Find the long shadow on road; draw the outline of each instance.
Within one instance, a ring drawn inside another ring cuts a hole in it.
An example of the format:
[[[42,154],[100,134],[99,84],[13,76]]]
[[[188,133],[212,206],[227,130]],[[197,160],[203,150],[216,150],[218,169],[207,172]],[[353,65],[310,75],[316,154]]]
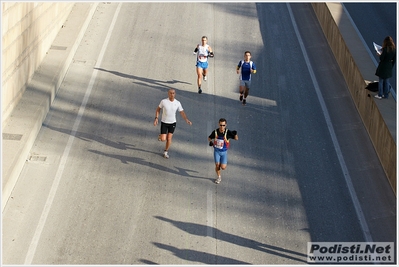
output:
[[[220,230],[214,227],[212,227],[213,236],[215,239],[234,244],[240,246],[257,250],[262,252],[289,259],[299,262],[307,263],[306,259],[307,255],[296,251],[290,250],[275,246],[262,243],[255,240],[250,239],[232,234],[227,233]],[[205,237],[209,226],[202,225],[200,224],[178,221],[170,219],[160,216],[155,216],[155,218],[167,222],[180,229],[190,234]],[[159,247],[168,249],[166,245],[160,246],[156,244]],[[223,262],[225,264],[229,262]]]
[[[199,176],[189,174],[191,173],[198,173],[198,171],[183,168],[175,167],[177,170],[163,166],[159,164],[154,163],[150,161],[147,161],[143,159],[138,157],[128,156],[118,155],[106,153],[100,151],[94,150],[89,149],[88,151],[92,153],[116,159],[121,161],[122,163],[127,164],[130,162],[132,163],[139,164],[145,166],[151,167],[164,172],[168,172],[177,175],[185,177],[196,178],[211,180],[210,178]]]
[[[96,135],[91,133],[87,133],[79,131],[77,131],[74,136],[84,141],[95,141],[99,143],[103,144],[107,146],[122,150],[126,150],[130,149],[137,150],[141,150],[133,147],[135,147],[134,145],[123,142],[117,141],[119,142],[112,141],[101,136]],[[68,135],[72,133],[72,130],[65,129],[57,127],[52,126],[47,124],[43,124],[42,126],[47,128],[61,133],[68,134]]]
[[[249,264],[249,263],[233,259],[227,257],[219,256],[212,254],[200,251],[198,251],[190,249],[180,249],[176,247],[169,245],[156,242],[152,243],[157,247],[161,249],[168,250],[178,257],[185,260],[195,262],[200,262],[206,264],[217,264],[221,262],[221,263],[226,264]]]
[[[93,68],[104,72],[108,72],[110,73],[118,76],[124,78],[135,80],[147,83],[158,85],[164,87],[169,87],[170,85],[177,84],[186,84],[191,85],[191,83],[177,80],[174,79],[169,81],[165,81],[147,78],[142,77],[134,75],[124,73],[116,71],[109,70],[101,68]]]

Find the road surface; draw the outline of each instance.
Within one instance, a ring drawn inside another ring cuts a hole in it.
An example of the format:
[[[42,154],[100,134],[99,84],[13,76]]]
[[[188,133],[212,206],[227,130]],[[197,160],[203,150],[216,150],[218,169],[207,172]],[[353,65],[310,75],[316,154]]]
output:
[[[99,5],[41,130],[3,214],[3,264],[307,264],[307,242],[360,242],[368,240],[394,242],[396,234],[396,214],[395,199],[338,67],[309,4],[261,3],[111,3]],[[157,140],[159,128],[153,126],[155,110],[161,99],[166,98],[168,88],[176,88],[176,95],[193,125],[189,126],[178,116],[169,159],[162,158],[164,144]],[[207,137],[216,126],[220,117],[227,118],[227,129],[238,130],[239,140],[231,142],[227,169],[222,172],[222,182],[216,186],[212,149],[208,146]],[[247,105],[243,107],[238,99],[238,76],[234,69],[246,50],[251,51],[258,70],[254,76]],[[203,84],[203,94],[197,94],[194,49],[205,34],[216,55],[210,60],[208,81]]]

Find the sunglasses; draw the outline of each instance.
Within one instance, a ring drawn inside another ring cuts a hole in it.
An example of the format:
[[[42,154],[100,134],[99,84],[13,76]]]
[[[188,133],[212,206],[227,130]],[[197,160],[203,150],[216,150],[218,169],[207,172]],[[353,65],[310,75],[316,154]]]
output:
[[[218,125],[224,127],[227,125],[223,124],[225,125]]]

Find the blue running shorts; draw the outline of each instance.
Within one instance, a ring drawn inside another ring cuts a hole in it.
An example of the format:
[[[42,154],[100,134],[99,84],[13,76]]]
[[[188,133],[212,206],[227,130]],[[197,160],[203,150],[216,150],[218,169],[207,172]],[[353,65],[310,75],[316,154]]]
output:
[[[196,67],[198,68],[207,69],[208,67],[208,62],[203,62],[197,61]]]
[[[227,150],[225,151],[220,151],[216,149],[214,149],[214,159],[215,163],[225,164],[226,166],[227,162],[227,158],[228,160],[227,154]]]

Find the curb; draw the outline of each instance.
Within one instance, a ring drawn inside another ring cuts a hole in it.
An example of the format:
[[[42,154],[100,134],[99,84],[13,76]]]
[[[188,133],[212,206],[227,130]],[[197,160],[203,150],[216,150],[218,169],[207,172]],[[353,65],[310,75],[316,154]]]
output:
[[[47,54],[33,76],[32,80],[28,85],[21,99],[10,115],[9,118],[3,128],[2,138],[2,211],[3,211],[16,183],[25,163],[29,156],[30,151],[59,88],[68,70],[69,66],[95,12],[99,3],[75,3],[67,19],[60,30]]]

